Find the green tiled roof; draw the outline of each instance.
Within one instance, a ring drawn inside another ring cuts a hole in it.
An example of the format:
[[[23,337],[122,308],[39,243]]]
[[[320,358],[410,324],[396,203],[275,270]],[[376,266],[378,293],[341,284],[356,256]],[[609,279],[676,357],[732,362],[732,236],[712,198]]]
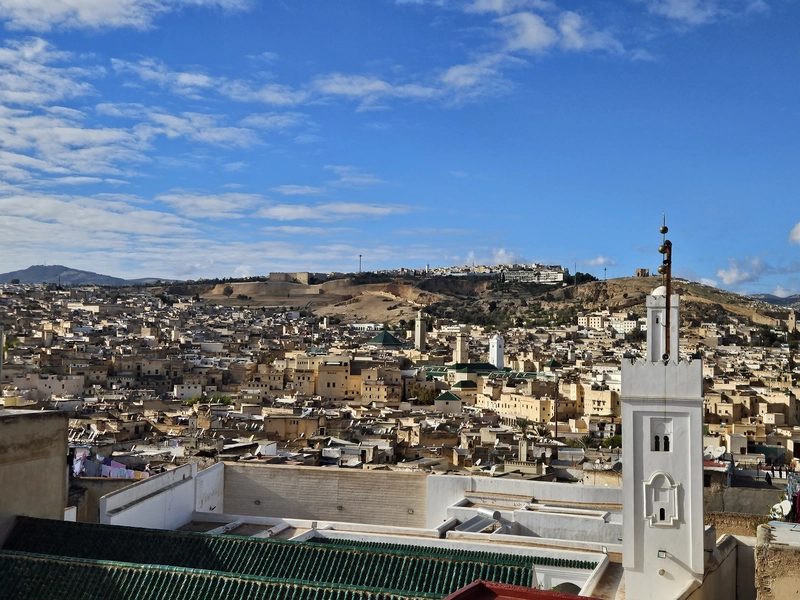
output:
[[[445,391],[434,400],[453,401],[459,401],[462,399],[455,394],[449,391]]]
[[[457,363],[450,366],[450,369],[460,373],[489,373],[498,371],[497,367],[487,362],[479,362],[477,363]]]
[[[455,389],[477,389],[478,386],[477,383],[470,380],[464,380],[454,383],[452,387]]]
[[[106,561],[138,565],[157,565],[227,574],[232,577],[284,582],[295,585],[333,587],[345,590],[357,586],[399,597],[442,597],[477,579],[520,585],[530,585],[531,564],[547,564],[577,568],[595,568],[591,565],[553,559],[546,557],[522,556],[392,544],[373,544],[362,542],[331,542],[320,538],[307,542],[157,530],[84,523],[76,523],[19,517],[6,542],[3,550],[48,555],[52,558],[70,557],[80,561]],[[1,566],[0,579],[9,567]],[[287,595],[285,600],[292,600],[295,596]],[[323,596],[309,596],[307,600]]]
[[[373,338],[367,343],[371,344],[387,346],[401,346],[404,344],[390,333],[387,331],[382,331]]]
[[[290,580],[266,579],[212,571],[159,565],[89,560],[6,551],[0,552],[0,596],[17,600],[96,600],[100,599],[129,600],[197,600],[207,598],[234,600],[268,599],[273,600],[407,600],[408,596],[355,586],[340,585],[334,586],[317,583],[300,583]],[[432,596],[418,593],[413,597],[432,598]]]

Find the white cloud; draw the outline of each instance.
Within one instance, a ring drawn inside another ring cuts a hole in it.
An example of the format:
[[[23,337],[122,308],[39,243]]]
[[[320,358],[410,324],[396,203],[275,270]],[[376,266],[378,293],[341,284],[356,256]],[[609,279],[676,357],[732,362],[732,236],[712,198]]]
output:
[[[254,194],[229,193],[216,195],[198,194],[179,191],[158,195],[156,199],[169,205],[178,213],[189,218],[200,219],[240,218],[244,216],[246,211],[263,202],[263,197]]]
[[[25,29],[43,31],[56,27],[92,29],[130,27],[141,29],[149,27],[155,18],[164,13],[187,6],[210,7],[232,10],[241,9],[250,4],[245,0],[0,0],[0,19],[7,21],[7,26],[11,29]]]
[[[344,231],[348,228],[317,227],[297,226],[269,226],[267,227],[263,227],[262,230],[269,233],[275,233],[289,235],[302,235],[306,236],[311,235],[322,235],[337,231]]]
[[[7,46],[0,49],[0,102],[7,104],[39,106],[92,93],[94,87],[81,80],[100,72],[96,69],[92,70],[75,67],[56,67],[51,64],[67,61],[73,57],[70,53],[57,51],[47,42],[39,38],[32,38],[22,41],[9,41]]]
[[[785,288],[779,284],[778,284],[772,292],[773,295],[781,298],[785,298],[793,294],[794,292]]]
[[[180,115],[174,115],[153,111],[148,114],[149,122],[138,125],[133,129],[147,139],[155,135],[164,135],[169,138],[183,137],[192,140],[217,145],[231,147],[247,147],[256,144],[259,140],[256,134],[252,130],[238,127],[220,126],[221,116],[189,112],[185,112]]]
[[[340,202],[315,205],[291,204],[278,204],[262,208],[258,212],[258,216],[281,221],[298,220],[328,221],[343,219],[351,219],[361,217],[381,217],[408,212],[409,207],[400,205],[383,205]]]
[[[309,118],[306,114],[297,112],[273,113],[253,114],[246,117],[239,122],[240,125],[267,131],[283,131],[300,126],[309,122]]]
[[[293,89],[289,86],[273,83],[260,83],[244,80],[210,76],[198,69],[191,71],[175,71],[158,59],[152,58],[142,58],[137,63],[113,58],[111,62],[114,70],[119,73],[136,75],[142,82],[155,84],[175,94],[196,99],[202,98],[212,93],[218,94],[231,100],[239,102],[255,102],[281,106],[290,106],[304,102],[308,97],[308,92]]]
[[[354,75],[344,75],[340,73],[335,73],[319,77],[313,81],[313,87],[321,94],[331,96],[341,96],[361,101],[361,108],[376,108],[382,100],[393,98],[416,100],[424,100],[437,98],[442,96],[442,90],[414,83],[400,84],[393,84],[374,76]]]
[[[789,235],[789,239],[790,243],[800,244],[800,221],[792,228]]]
[[[594,30],[579,14],[571,11],[566,11],[559,14],[558,29],[561,35],[560,45],[567,50],[583,51],[596,50],[604,50],[615,53],[623,53],[624,49],[623,45],[608,32]]]
[[[728,259],[729,265],[728,269],[719,268],[715,275],[722,281],[723,285],[736,285],[751,282],[756,280],[768,270],[761,262],[759,257],[747,258],[743,261],[732,259]]]
[[[538,52],[542,51],[556,44],[558,40],[558,33],[546,23],[541,16],[528,12],[520,12],[496,19],[496,21],[506,28],[506,45],[509,51],[516,51],[520,50]]]
[[[374,175],[363,173],[356,167],[352,166],[348,166],[326,165],[324,168],[336,174],[340,178],[327,182],[331,185],[345,187],[359,187],[385,183],[385,181]]]
[[[583,263],[589,266],[615,266],[616,262],[611,258],[600,255],[599,254],[596,258],[586,261]]]
[[[718,284],[716,280],[708,278],[700,278],[699,281],[701,284],[706,285],[712,287],[717,287]]]
[[[524,258],[520,255],[516,253],[508,251],[504,248],[492,248],[491,255],[490,264],[515,264],[524,262]]]
[[[692,25],[699,25],[710,21],[719,15],[720,9],[717,0],[645,0],[649,11],[654,14],[660,15],[674,20],[683,22]]]
[[[288,184],[275,187],[270,189],[284,195],[299,195],[318,194],[324,192],[324,188],[302,185],[296,185]]]

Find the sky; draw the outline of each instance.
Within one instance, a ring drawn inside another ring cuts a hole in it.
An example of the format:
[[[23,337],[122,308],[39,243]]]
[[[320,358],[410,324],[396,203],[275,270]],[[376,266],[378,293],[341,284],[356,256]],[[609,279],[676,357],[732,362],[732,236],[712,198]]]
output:
[[[632,276],[637,268],[657,269],[662,215],[667,215],[675,275],[742,293],[800,293],[800,2],[795,0],[0,0],[0,272],[57,263],[114,276],[186,279],[264,275],[274,271],[350,272],[368,270],[518,262],[556,264],[604,278]]]

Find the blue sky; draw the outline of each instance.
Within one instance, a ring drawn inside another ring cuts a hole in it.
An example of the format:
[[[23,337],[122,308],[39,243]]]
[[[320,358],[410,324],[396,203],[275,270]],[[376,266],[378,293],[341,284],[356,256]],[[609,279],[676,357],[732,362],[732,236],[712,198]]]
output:
[[[541,261],[610,277],[632,275],[637,267],[657,268],[661,215],[666,212],[677,275],[740,292],[800,293],[800,77],[800,7],[795,0],[0,0],[3,34],[0,55],[0,271],[57,263],[123,277],[198,278],[257,275],[286,270],[355,271],[361,253],[365,269]]]

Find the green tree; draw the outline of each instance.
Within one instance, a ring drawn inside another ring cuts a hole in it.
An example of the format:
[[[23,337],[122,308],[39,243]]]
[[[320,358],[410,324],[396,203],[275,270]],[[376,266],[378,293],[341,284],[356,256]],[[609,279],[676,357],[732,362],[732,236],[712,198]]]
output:
[[[524,434],[532,423],[529,419],[522,417],[516,418],[516,425]]]
[[[432,404],[438,395],[435,389],[416,383],[411,390],[411,397],[416,399],[414,403],[418,405],[428,405]]]
[[[615,435],[607,438],[602,443],[603,447],[608,448],[621,448],[622,444],[622,437],[619,435]]]
[[[589,434],[583,436],[578,440],[581,447],[585,450],[591,447],[594,443],[594,438]]]
[[[233,294],[234,290],[232,286],[230,285],[226,285],[223,290],[223,294],[227,297],[229,297]]]

